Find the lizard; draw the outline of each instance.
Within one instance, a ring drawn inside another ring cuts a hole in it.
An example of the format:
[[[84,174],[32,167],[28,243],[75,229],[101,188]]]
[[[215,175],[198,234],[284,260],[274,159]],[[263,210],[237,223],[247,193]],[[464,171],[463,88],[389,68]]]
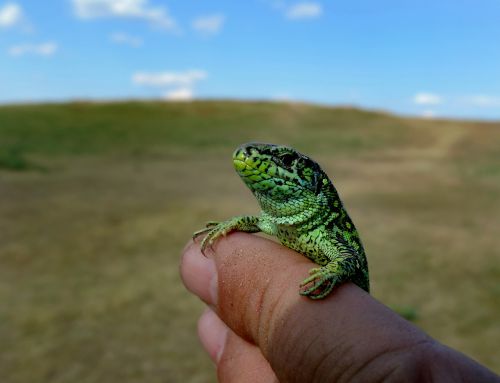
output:
[[[202,253],[218,239],[232,231],[240,231],[252,233],[262,232],[275,237],[284,245],[304,255],[319,266],[311,269],[307,278],[300,283],[299,294],[312,299],[322,299],[328,296],[335,287],[346,281],[351,281],[369,293],[369,276],[366,255],[359,235],[341,200],[335,187],[326,174],[315,161],[292,148],[280,145],[261,143],[248,143],[240,146],[233,152],[233,164],[236,171],[257,200],[262,210],[260,215],[237,216],[221,222],[209,221],[205,228],[194,233],[193,238],[205,234],[200,246]]]

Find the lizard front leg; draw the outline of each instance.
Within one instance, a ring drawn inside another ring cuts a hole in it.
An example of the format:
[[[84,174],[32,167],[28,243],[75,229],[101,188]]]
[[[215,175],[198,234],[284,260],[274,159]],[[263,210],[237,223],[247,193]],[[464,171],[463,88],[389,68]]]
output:
[[[201,248],[202,253],[204,253],[205,249],[213,244],[215,240],[227,234],[232,231],[241,231],[251,233],[262,231],[258,226],[259,220],[259,216],[238,216],[222,222],[217,222],[211,221],[207,223],[207,227],[198,231],[193,234],[193,239],[198,236],[206,233],[206,235],[202,241]]]

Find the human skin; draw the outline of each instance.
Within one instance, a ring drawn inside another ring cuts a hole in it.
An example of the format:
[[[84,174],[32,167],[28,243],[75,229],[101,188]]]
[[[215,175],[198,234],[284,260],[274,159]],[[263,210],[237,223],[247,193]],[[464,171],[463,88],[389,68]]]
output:
[[[202,299],[209,307],[199,319],[198,331],[202,344],[216,365],[219,382],[403,382],[500,382],[500,377],[466,356],[441,344],[376,300],[353,283],[346,283],[336,289],[328,298],[321,301],[313,301],[298,295],[298,285],[311,267],[311,262],[301,255],[268,239],[244,233],[233,233],[218,241],[205,257],[201,252],[198,243],[190,242],[184,250],[181,265],[181,276],[188,290]]]

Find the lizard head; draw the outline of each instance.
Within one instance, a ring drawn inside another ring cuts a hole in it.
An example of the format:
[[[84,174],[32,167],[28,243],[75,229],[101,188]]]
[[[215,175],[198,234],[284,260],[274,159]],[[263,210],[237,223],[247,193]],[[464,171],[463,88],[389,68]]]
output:
[[[257,197],[264,197],[276,200],[287,200],[292,198],[313,197],[319,193],[322,187],[330,182],[326,175],[315,161],[291,148],[279,145],[260,143],[248,143],[237,148],[233,155],[233,163],[236,170],[244,182]]]

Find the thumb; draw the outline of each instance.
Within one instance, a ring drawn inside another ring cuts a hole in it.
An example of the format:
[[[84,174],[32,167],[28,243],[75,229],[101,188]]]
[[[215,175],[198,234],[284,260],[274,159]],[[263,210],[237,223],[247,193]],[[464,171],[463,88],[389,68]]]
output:
[[[420,344],[427,344],[431,342],[427,336],[374,299],[352,283],[347,283],[336,288],[328,298],[321,301],[313,301],[298,295],[299,282],[306,277],[313,264],[300,254],[262,237],[241,233],[235,233],[218,241],[215,246],[216,293],[199,295],[214,307],[217,314],[230,329],[245,341],[258,347],[280,381],[284,382],[362,380],[369,377],[373,382],[383,378],[397,367],[390,364],[384,356],[394,352],[400,352]],[[199,246],[193,245],[186,252],[199,252]],[[190,285],[189,277],[184,276],[185,284]],[[200,278],[210,280],[213,287],[214,278]],[[194,290],[201,291],[198,286]]]

